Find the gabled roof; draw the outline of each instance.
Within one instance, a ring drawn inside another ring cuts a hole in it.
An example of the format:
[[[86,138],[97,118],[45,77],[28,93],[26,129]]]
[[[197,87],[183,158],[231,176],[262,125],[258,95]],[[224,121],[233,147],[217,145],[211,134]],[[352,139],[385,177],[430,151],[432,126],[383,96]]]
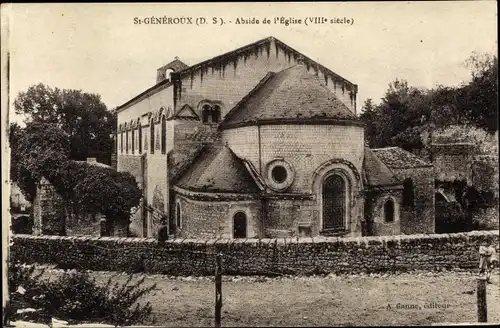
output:
[[[375,154],[378,158],[383,161],[385,165],[391,169],[404,169],[411,168],[428,167],[432,167],[432,164],[430,164],[411,153],[398,147],[387,147],[385,148],[372,149]]]
[[[369,186],[390,186],[402,184],[394,175],[390,170],[376,155],[370,148],[366,147],[365,148],[364,154],[363,171],[366,182]]]
[[[300,58],[308,67],[312,67],[335,80],[341,81],[353,89],[353,91],[357,92],[357,85],[356,85],[325,67],[274,37],[270,36],[223,54],[217,56],[194,65],[190,66],[179,73],[181,77],[208,66],[211,67],[217,66],[221,67],[225,65],[233,59],[240,56],[243,56],[258,52],[260,47],[265,47],[267,52],[271,52],[270,45],[274,41],[277,48],[280,48],[287,53],[287,56],[295,58]]]
[[[271,52],[271,43],[274,41],[276,47],[275,52],[279,48],[289,56],[295,59],[300,58],[307,67],[311,67],[317,71],[321,71],[324,76],[328,76],[337,81],[344,83],[347,87],[347,89],[357,93],[357,85],[340,76],[329,69],[275,38],[271,36],[239,48],[196,64],[175,72],[175,74],[181,77],[190,75],[199,70],[211,67],[222,67],[233,60],[243,56],[247,56],[253,53],[259,52],[259,49],[266,48],[266,51]],[[115,109],[115,112],[119,112],[131,105],[149,96],[162,89],[161,87],[169,87],[173,81],[165,80],[158,83]]]
[[[274,120],[282,122],[289,120],[297,120],[301,121],[312,120],[326,120],[355,122],[361,124],[354,113],[327,88],[323,79],[314,74],[310,73],[304,65],[299,64],[277,73],[269,73],[248,96],[243,99],[227,114],[225,120],[221,123],[221,127],[228,127],[252,122]]]
[[[210,145],[206,145],[202,152],[192,164],[191,167],[184,172],[175,185],[181,188],[191,191],[210,192],[233,193],[239,193],[250,194],[259,192],[260,190],[245,166],[244,162],[233,153],[228,146]]]
[[[192,118],[198,120],[199,120],[199,116],[196,113],[192,108],[192,107],[187,104],[183,105],[178,111],[178,112],[173,115],[172,119],[181,118]]]
[[[189,66],[184,63],[177,58],[174,59],[174,60],[158,69],[159,70],[167,69],[171,69],[175,72],[178,72],[183,70],[189,67]]]

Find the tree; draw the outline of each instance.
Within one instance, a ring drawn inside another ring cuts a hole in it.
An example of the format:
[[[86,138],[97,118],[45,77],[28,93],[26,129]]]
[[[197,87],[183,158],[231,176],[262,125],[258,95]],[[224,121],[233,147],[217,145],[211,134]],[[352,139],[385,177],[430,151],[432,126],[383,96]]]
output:
[[[397,79],[390,84],[379,105],[374,105],[370,98],[364,105],[364,111],[359,118],[366,124],[365,134],[370,147],[377,147],[398,146],[406,150],[417,153],[428,152],[428,146],[422,136],[423,132],[430,131],[436,128],[448,126],[452,124],[461,125],[474,125],[492,132],[498,129],[497,105],[498,69],[497,56],[484,54],[473,54],[467,62],[471,70],[472,79],[469,83],[456,87],[439,86],[433,89],[421,89],[409,86],[406,81]]]
[[[18,154],[16,150],[23,131],[19,124],[15,123],[11,123],[9,130],[9,142],[11,150],[11,155],[10,178],[11,181],[17,181],[17,177],[19,173],[18,170],[18,164],[19,158]]]
[[[109,164],[110,156],[113,151],[113,142],[112,135],[115,131],[116,118],[106,107],[99,95],[75,90],[52,88],[41,84],[30,86],[25,92],[19,93],[14,102],[15,113],[26,116],[25,123],[48,123],[61,129],[69,135],[70,149],[70,158],[76,160],[84,160],[88,157],[96,157]]]
[[[68,137],[66,133],[60,129],[50,124],[44,123],[29,123],[22,132],[14,136],[15,144],[13,144],[12,157],[16,159],[16,168],[17,176],[16,180],[24,196],[31,202],[36,196],[36,186],[42,177],[52,178],[56,171],[67,162],[70,151]]]
[[[131,209],[138,206],[142,195],[133,176],[125,172],[118,172],[110,168],[92,165],[86,162],[80,162],[70,159],[70,149],[68,135],[61,129],[47,123],[29,123],[16,143],[15,152],[18,159],[18,182],[21,190],[28,200],[32,201],[36,195],[37,185],[42,177],[46,178],[54,187],[56,192],[61,196],[65,204],[66,215],[75,215],[83,219],[90,214],[103,213],[106,217],[109,224],[118,221],[124,222],[129,219]]]
[[[498,60],[496,55],[486,54],[474,53],[468,58],[467,63],[471,70],[472,80],[464,89],[466,104],[464,110],[464,114],[468,120],[481,127],[491,132],[498,130],[498,109],[497,105],[498,91]]]
[[[360,116],[366,125],[366,136],[371,147],[375,147],[398,146],[404,149],[409,150],[417,149],[422,147],[422,141],[420,137],[420,131],[417,127],[422,124],[422,119],[429,115],[428,102],[426,98],[426,91],[409,86],[405,80],[396,80],[390,84],[387,91],[383,98],[380,105],[374,106],[371,99],[364,105],[365,110]]]

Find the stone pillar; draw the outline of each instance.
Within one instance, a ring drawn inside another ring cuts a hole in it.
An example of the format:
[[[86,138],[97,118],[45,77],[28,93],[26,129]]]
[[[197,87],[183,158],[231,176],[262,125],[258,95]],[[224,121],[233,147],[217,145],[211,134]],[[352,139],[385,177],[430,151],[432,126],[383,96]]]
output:
[[[37,189],[37,194],[33,203],[33,208],[34,222],[33,231],[35,235],[47,234],[50,235],[65,235],[65,226],[66,216],[64,204],[62,197],[55,192],[55,188],[44,178],[42,178]]]

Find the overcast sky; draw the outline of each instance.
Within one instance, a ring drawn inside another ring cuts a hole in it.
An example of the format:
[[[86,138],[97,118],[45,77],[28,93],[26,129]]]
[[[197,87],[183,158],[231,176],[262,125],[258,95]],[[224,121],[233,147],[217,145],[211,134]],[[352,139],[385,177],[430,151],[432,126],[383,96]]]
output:
[[[378,103],[390,82],[397,78],[407,79],[410,85],[432,88],[438,84],[457,85],[469,79],[469,70],[463,63],[473,51],[497,53],[497,10],[495,1],[439,2],[276,4],[263,3],[175,4],[16,4],[12,6],[10,39],[11,53],[11,99],[30,86],[40,82],[53,87],[78,89],[99,94],[110,110],[155,84],[156,69],[177,57],[190,65],[272,35],[359,86],[358,109],[368,97]],[[300,19],[311,16],[354,19],[354,25],[329,24],[312,26],[298,25],[212,25],[212,16],[235,22],[237,17],[262,19],[281,17]],[[134,24],[135,16],[142,19],[152,15],[159,17],[204,17],[211,23],[205,26],[187,25],[158,25]]]

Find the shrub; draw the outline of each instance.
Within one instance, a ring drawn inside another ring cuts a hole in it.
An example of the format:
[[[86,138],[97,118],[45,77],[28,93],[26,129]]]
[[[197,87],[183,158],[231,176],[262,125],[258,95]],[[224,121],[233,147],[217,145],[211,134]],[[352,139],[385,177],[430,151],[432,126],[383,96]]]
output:
[[[436,210],[435,219],[435,227],[436,233],[451,233],[467,231],[467,213],[462,209],[461,205],[457,202],[453,202],[437,201],[435,209]]]
[[[36,274],[34,272],[36,268],[32,265],[24,265],[17,261],[9,261],[8,280],[9,304],[7,307],[5,316],[11,319],[23,318],[25,316],[16,314],[17,309],[34,307],[34,299],[42,293],[42,290],[40,282],[40,278],[43,273],[43,270]],[[38,318],[40,322],[46,323],[49,321]],[[4,326],[6,324],[5,320],[8,319],[4,317]]]
[[[33,230],[33,216],[31,215],[25,215],[17,217],[12,216],[12,218],[11,223],[12,221],[11,229],[14,234],[32,234]]]
[[[34,266],[27,266],[13,265],[9,272],[9,291],[11,299],[15,304],[13,310],[26,307],[40,309],[36,312],[22,315],[14,315],[14,318],[30,319],[46,323],[52,316],[73,323],[80,322],[100,322],[122,326],[134,324],[142,321],[151,314],[152,308],[149,302],[142,304],[138,302],[140,298],[154,290],[157,285],[144,286],[144,278],[132,283],[133,276],[130,274],[125,284],[113,283],[110,277],[106,284],[99,284],[87,273],[73,271],[63,273],[57,280],[41,280],[39,275],[33,275]],[[15,292],[21,284],[26,291],[24,296]]]

